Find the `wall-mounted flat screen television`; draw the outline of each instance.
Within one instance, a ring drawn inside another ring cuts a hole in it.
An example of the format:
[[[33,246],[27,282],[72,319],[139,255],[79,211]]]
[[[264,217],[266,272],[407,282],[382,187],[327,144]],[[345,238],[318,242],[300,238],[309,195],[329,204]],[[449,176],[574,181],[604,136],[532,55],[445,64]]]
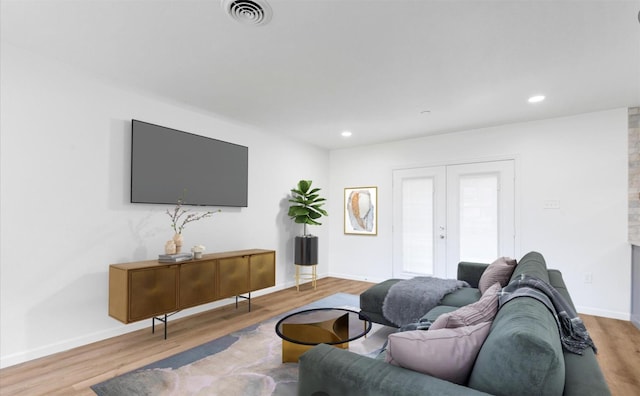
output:
[[[132,120],[131,173],[131,203],[176,204],[179,198],[183,198],[186,205],[241,207],[248,207],[248,147],[226,142],[136,120]]]

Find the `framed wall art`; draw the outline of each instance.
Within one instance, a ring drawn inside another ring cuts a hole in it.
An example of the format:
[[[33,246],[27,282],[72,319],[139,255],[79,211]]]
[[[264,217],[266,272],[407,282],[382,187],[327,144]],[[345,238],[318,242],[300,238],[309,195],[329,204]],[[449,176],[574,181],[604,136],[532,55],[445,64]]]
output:
[[[355,187],[344,189],[344,234],[367,235],[377,235],[377,187]]]

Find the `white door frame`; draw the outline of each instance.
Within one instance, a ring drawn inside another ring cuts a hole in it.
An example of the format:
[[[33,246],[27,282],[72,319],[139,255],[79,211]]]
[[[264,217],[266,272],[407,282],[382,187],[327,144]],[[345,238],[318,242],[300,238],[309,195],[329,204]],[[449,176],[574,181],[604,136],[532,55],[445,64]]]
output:
[[[456,278],[458,264],[461,260],[460,253],[460,199],[459,182],[461,177],[475,175],[498,175],[498,205],[500,209],[498,215],[498,237],[497,256],[493,258],[488,258],[484,261],[489,261],[501,256],[514,257],[515,253],[515,165],[514,160],[488,162],[453,165],[447,166],[447,229],[452,238],[447,238],[446,255],[447,268],[446,273],[447,278]]]
[[[427,166],[407,169],[393,169],[393,261],[392,270],[394,278],[408,278],[421,275],[431,275],[439,277],[457,278],[457,265],[460,260],[459,252],[459,180],[461,176],[477,174],[499,173],[498,190],[499,207],[502,213],[511,213],[507,216],[499,215],[499,230],[498,255],[514,257],[517,250],[515,227],[518,216],[516,203],[516,185],[515,180],[516,162],[514,158]],[[415,273],[405,271],[403,267],[402,180],[413,178],[428,178],[433,177],[435,189],[433,203],[434,207],[433,222],[433,267],[431,273]]]
[[[409,278],[421,275],[434,275],[446,272],[446,246],[445,242],[446,200],[446,167],[430,167],[396,170],[393,173],[393,247],[393,276],[397,278]],[[430,179],[433,183],[432,214],[432,224],[425,232],[431,234],[432,248],[428,258],[431,263],[431,267],[420,273],[406,271],[404,266],[403,229],[403,216],[408,214],[403,213],[403,205],[399,204],[403,199],[402,189],[403,181],[410,179]]]

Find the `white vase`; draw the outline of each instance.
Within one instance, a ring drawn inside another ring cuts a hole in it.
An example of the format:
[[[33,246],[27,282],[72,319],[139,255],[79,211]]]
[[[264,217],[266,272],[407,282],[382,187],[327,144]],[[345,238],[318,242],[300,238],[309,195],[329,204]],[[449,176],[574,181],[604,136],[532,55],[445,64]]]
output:
[[[176,252],[176,247],[175,243],[172,238],[172,240],[167,241],[165,244],[165,254],[175,254]]]
[[[181,251],[182,246],[183,242],[183,238],[182,234],[176,233],[173,238],[173,240],[175,244],[176,250],[175,248],[175,253],[180,253]]]

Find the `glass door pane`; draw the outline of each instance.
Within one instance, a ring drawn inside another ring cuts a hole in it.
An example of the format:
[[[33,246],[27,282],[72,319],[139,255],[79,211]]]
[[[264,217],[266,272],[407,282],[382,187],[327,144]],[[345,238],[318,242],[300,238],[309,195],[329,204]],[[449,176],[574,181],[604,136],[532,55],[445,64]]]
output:
[[[472,261],[489,263],[501,256],[515,257],[515,168],[513,160],[495,161],[397,170],[393,170],[393,277],[400,278],[427,275],[453,279],[457,277],[457,268],[459,261]]]
[[[500,256],[514,257],[515,249],[515,169],[513,160],[463,164],[447,166],[447,227],[446,264],[448,277],[455,277],[458,262],[463,261],[490,263]]]
[[[403,259],[402,264],[403,272],[430,274],[434,274],[433,267],[433,217],[433,197],[434,187],[432,178],[417,178],[415,179],[404,179],[402,185],[402,232],[403,236],[402,245],[402,253]]]
[[[446,219],[445,202],[445,179],[446,175],[444,166],[412,169],[395,170],[393,174],[393,276],[397,278],[407,278],[417,276],[431,275],[441,277],[445,275],[445,246],[444,223]]]
[[[485,174],[479,175],[461,176],[459,180],[460,186],[460,204],[459,208],[460,222],[460,261],[485,262],[491,262],[498,257],[498,174]]]

